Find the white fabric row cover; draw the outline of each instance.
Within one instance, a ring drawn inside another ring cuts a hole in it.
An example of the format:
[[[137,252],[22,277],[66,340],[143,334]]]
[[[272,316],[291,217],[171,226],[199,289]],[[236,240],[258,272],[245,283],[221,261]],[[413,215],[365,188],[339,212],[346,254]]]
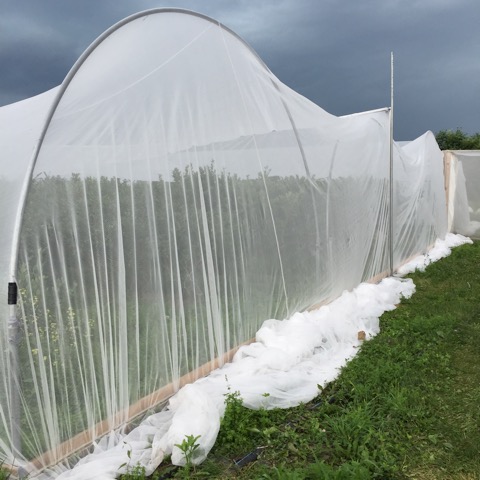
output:
[[[201,15],[175,10],[156,10],[136,15],[109,30],[83,55],[60,88],[0,109],[0,216],[0,277],[3,286],[15,279],[20,293],[18,313],[21,326],[18,342],[8,336],[9,309],[5,298],[0,305],[1,330],[0,387],[0,461],[49,463],[42,455],[83,432],[93,442],[100,422],[106,421],[106,432],[127,421],[129,406],[167,385],[176,386],[179,378],[252,338],[265,319],[283,319],[314,304],[336,298],[340,293],[389,270],[389,157],[389,110],[335,118],[281,83],[246,44],[224,26]],[[402,148],[394,145],[393,196],[394,266],[423,251],[446,233],[446,214],[441,153],[431,132]],[[21,453],[11,443],[17,415],[21,434]],[[18,372],[14,372],[11,353],[18,353]],[[13,236],[20,217],[18,243]],[[22,188],[28,193],[22,205]]]
[[[456,151],[448,150],[444,152],[445,162],[445,167],[447,170],[446,178],[448,179],[447,189],[448,195],[448,225],[449,231],[469,236],[473,238],[480,238],[480,150],[458,150]]]

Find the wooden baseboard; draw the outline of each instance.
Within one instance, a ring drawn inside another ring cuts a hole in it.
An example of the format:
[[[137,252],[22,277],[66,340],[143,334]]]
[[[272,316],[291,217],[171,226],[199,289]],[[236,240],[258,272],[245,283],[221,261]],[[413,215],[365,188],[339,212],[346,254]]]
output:
[[[149,410],[164,404],[181,388],[187,384],[194,382],[198,379],[206,376],[214,370],[231,361],[237,350],[243,345],[250,343],[255,339],[250,339],[227,352],[223,355],[202,365],[196,369],[184,375],[177,381],[169,384],[142,398],[112,418],[99,422],[93,427],[78,434],[54,448],[31,460],[26,468],[30,472],[37,472],[59,463],[75,453],[90,447],[93,441],[119,428],[126,427],[137,418]],[[13,466],[8,466],[9,470],[16,474],[18,469]]]

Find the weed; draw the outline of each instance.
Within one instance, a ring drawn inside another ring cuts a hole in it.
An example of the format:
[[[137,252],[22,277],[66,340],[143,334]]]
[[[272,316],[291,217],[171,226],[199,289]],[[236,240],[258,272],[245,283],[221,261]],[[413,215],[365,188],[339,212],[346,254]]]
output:
[[[175,444],[175,446],[179,448],[182,452],[184,456],[185,460],[185,472],[188,478],[191,469],[193,465],[193,460],[195,452],[197,451],[200,445],[196,442],[200,437],[200,435],[196,436],[192,435],[187,435],[180,444]]]
[[[239,391],[228,392],[225,396],[225,412],[221,422],[220,432],[217,441],[224,453],[229,452],[235,455],[241,455],[255,448],[260,442],[273,434],[273,430],[269,430],[272,426],[272,413],[262,408],[258,410],[247,409],[244,405]]]
[[[145,467],[140,465],[141,464],[138,464],[132,467],[128,466],[127,468],[127,472],[120,477],[121,480],[142,480],[146,479],[146,472]]]
[[[135,465],[136,466],[131,466],[131,456],[132,450],[125,441],[123,445],[127,446],[127,453],[128,461],[120,465],[119,469],[126,467],[126,472],[118,477],[122,480],[142,480],[146,479],[146,471],[145,467],[139,464]],[[154,475],[148,478],[155,480],[155,475]]]

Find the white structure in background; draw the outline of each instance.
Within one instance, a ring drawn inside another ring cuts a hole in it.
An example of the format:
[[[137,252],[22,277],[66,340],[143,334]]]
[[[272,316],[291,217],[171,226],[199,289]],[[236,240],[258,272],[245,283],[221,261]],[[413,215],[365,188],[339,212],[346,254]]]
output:
[[[448,227],[449,231],[465,235],[474,238],[480,238],[480,150],[444,150],[445,166],[445,172],[447,196],[448,208]]]

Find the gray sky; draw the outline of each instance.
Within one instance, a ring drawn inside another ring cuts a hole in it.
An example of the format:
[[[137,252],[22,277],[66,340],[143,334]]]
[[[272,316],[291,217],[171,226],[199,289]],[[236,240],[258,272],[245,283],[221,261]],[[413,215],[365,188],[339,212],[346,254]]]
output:
[[[128,15],[151,8],[164,7],[188,8],[213,17],[232,29],[249,43],[281,81],[333,114],[338,115],[379,108],[390,105],[390,51],[395,54],[395,139],[400,140],[414,139],[426,131],[461,128],[468,133],[480,132],[480,0],[172,0],[168,2],[151,0],[0,0],[0,105],[11,103],[40,93],[59,84],[82,52],[106,29]]]

